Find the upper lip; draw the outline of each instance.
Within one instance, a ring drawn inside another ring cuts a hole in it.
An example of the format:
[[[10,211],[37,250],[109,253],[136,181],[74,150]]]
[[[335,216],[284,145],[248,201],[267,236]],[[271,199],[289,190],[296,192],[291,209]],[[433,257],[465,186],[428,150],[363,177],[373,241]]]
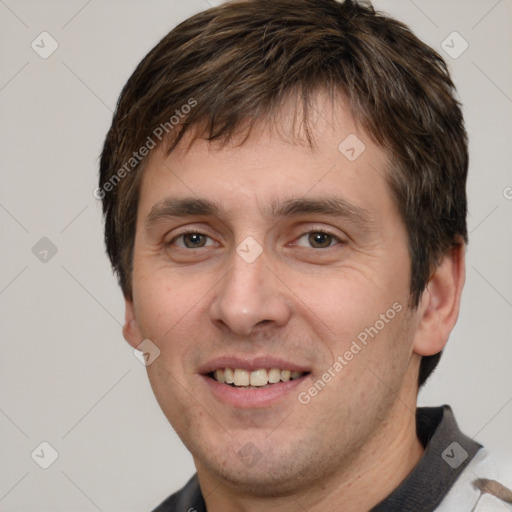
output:
[[[266,356],[222,356],[211,360],[199,367],[198,372],[201,374],[207,374],[219,369],[229,368],[236,369],[243,369],[248,371],[252,371],[260,369],[266,369],[277,368],[282,370],[286,370],[302,372],[310,372],[311,370],[305,365],[291,362],[281,358]]]

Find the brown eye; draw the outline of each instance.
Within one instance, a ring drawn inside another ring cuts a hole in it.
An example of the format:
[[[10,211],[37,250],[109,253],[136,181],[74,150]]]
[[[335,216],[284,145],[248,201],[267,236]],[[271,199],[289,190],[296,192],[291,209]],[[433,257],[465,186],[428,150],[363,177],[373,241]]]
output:
[[[175,245],[181,248],[191,249],[195,249],[205,247],[208,245],[214,245],[214,242],[208,236],[201,233],[195,232],[191,232],[187,233],[184,233],[176,237],[171,241],[169,245]],[[210,239],[210,243],[206,243],[209,241]]]
[[[329,233],[321,231],[310,231],[310,232],[303,234],[299,239],[298,245],[305,246],[310,248],[319,249],[325,249],[330,247],[341,241],[335,236]]]
[[[206,242],[206,238],[204,235],[197,233],[191,233],[183,236],[184,243],[186,247],[191,248],[202,247],[204,246]]]
[[[320,232],[311,232],[308,237],[308,241],[312,247],[317,248],[326,248],[330,246],[334,238],[332,235],[326,233]]]

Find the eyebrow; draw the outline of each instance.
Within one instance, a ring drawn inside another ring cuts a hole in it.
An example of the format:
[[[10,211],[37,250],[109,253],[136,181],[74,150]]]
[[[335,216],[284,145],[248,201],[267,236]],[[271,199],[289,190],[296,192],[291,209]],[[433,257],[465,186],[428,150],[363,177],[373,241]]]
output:
[[[274,218],[279,219],[286,217],[303,216],[314,214],[326,215],[332,217],[343,218],[362,227],[371,228],[374,224],[373,218],[369,211],[348,201],[340,196],[329,196],[316,198],[300,198],[285,200],[276,200],[270,204],[269,215]],[[146,218],[145,225],[147,229],[161,221],[167,219],[200,216],[226,218],[230,217],[221,203],[209,199],[189,197],[181,198],[173,198],[169,197],[155,204]]]

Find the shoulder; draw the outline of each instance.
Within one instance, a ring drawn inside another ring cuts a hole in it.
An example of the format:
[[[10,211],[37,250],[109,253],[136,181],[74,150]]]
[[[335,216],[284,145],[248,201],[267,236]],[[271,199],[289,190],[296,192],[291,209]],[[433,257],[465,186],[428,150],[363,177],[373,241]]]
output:
[[[508,509],[507,504],[512,503],[512,491],[507,487],[505,482],[500,482],[498,469],[487,448],[481,448],[457,479],[435,512],[444,512],[465,511],[484,512],[503,511]]]
[[[151,512],[206,512],[206,508],[204,502],[201,492],[197,475],[196,473],[181,490],[173,494]]]

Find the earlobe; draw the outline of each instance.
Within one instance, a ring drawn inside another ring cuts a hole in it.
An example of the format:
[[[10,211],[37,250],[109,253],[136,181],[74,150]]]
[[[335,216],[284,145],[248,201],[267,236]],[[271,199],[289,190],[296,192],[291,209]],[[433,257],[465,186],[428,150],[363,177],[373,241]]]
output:
[[[422,357],[439,353],[447,343],[449,335],[457,320],[459,312],[461,295],[465,279],[465,244],[461,243],[454,247],[444,256],[432,275],[426,288],[423,293],[418,310],[420,317],[413,345],[413,351]]]
[[[123,335],[126,341],[134,348],[135,348],[140,344],[143,339],[141,335],[140,329],[136,319],[133,301],[125,297],[125,322],[122,329]]]

